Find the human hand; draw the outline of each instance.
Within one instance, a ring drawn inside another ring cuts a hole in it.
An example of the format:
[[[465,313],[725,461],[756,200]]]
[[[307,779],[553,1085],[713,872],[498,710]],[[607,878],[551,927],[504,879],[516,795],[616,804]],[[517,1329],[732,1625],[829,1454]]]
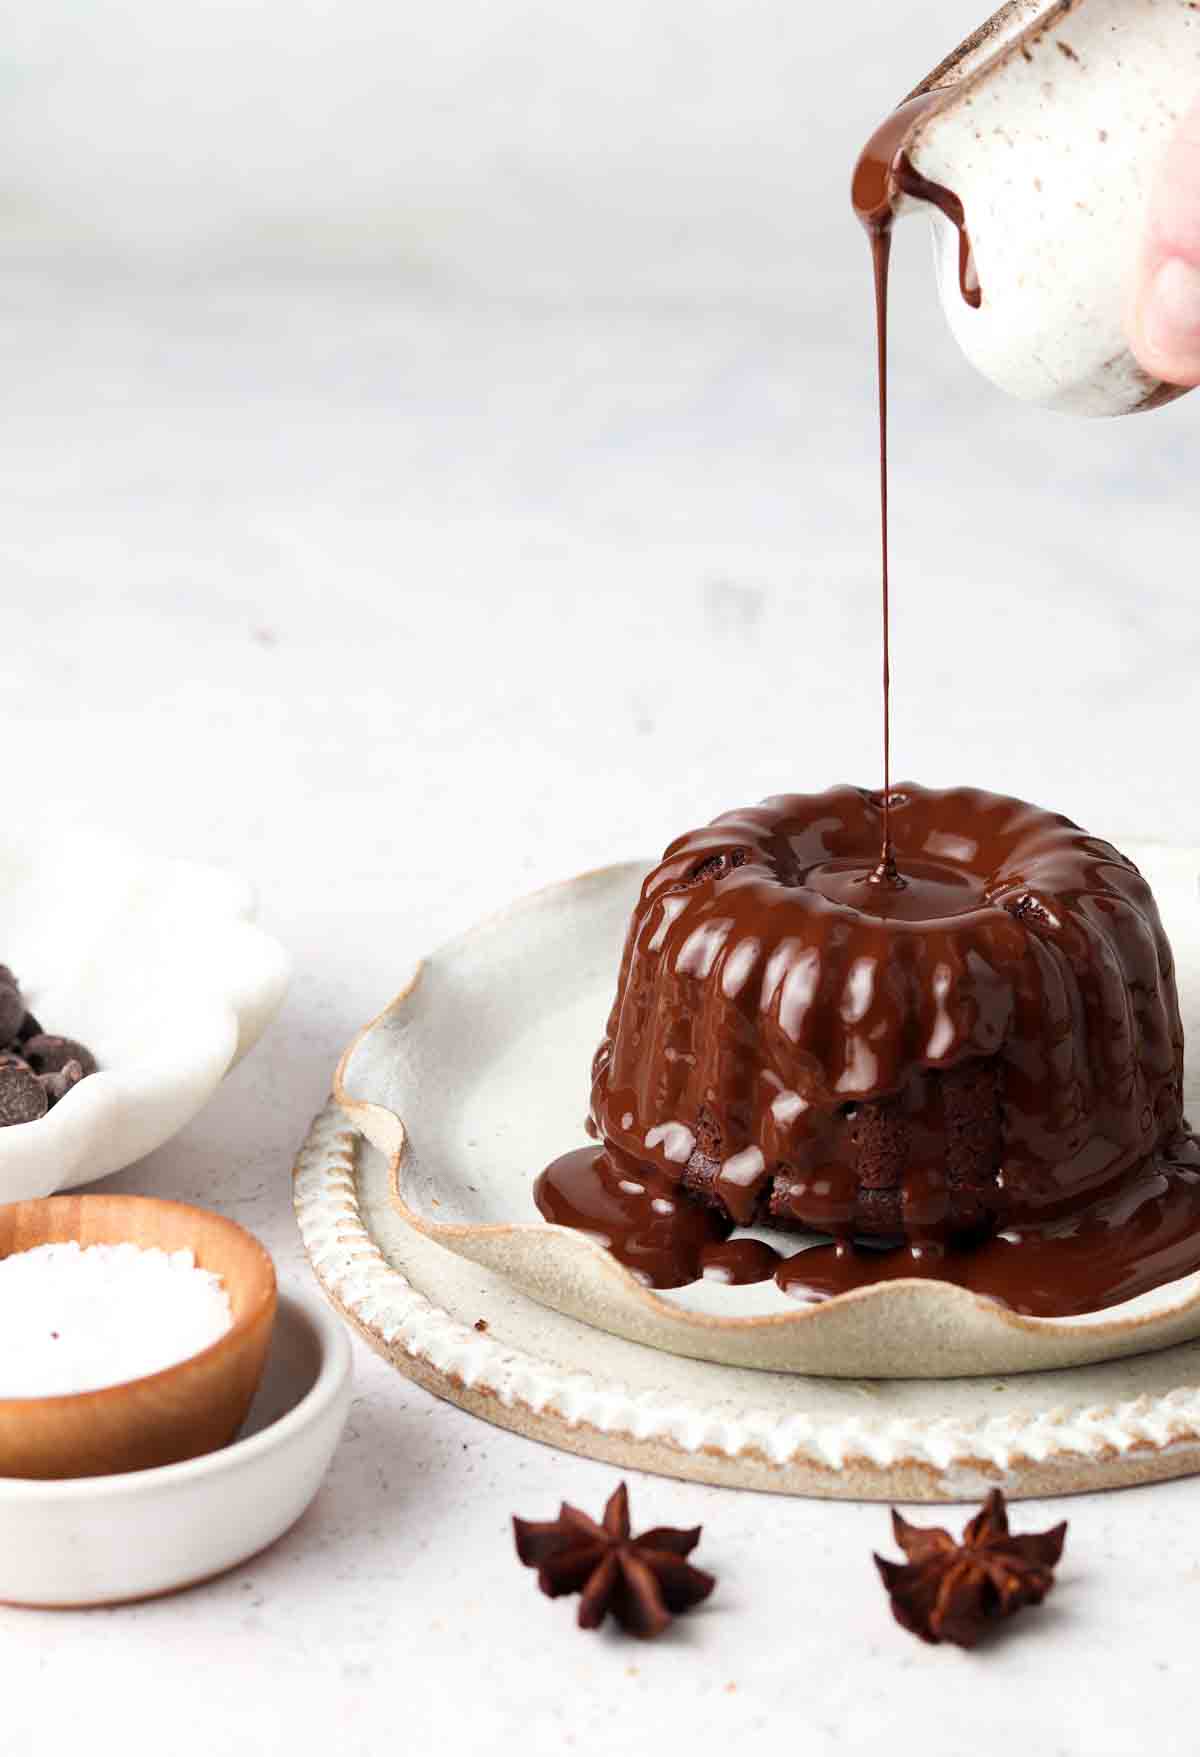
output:
[[[1182,386],[1200,385],[1200,106],[1198,102],[1177,131],[1151,192],[1149,219],[1128,321],[1130,346],[1142,367],[1153,377]]]

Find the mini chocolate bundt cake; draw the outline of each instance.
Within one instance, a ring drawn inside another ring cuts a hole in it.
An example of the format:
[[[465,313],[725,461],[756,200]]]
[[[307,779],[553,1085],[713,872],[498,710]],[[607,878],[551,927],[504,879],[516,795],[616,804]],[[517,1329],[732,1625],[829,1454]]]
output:
[[[663,1174],[740,1225],[758,1221],[878,1242],[975,1242],[1011,1223],[1051,1218],[1092,1199],[1181,1135],[1183,1034],[1169,946],[1150,889],[1127,858],[1057,814],[975,789],[929,790],[910,785],[892,790],[889,815],[900,881],[884,882],[876,865],[881,839],[881,796],[851,787],[775,798],[675,840],[645,882],[628,931],[614,1007],[593,1067],[592,1128],[612,1151]]]

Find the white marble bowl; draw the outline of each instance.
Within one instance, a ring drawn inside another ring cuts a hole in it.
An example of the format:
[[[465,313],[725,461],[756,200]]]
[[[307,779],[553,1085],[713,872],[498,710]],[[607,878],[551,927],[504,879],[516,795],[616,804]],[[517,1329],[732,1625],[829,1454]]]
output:
[[[351,1351],[344,1324],[318,1299],[282,1296],[264,1375],[241,1436],[223,1449],[189,1461],[118,1475],[49,1482],[0,1477],[0,1602],[48,1608],[84,1607],[154,1597],[213,1577],[258,1554],[292,1526],[313,1499],[329,1465],[346,1419],[351,1391]]]
[[[542,1304],[617,1335],[678,1354],[734,1366],[847,1377],[930,1378],[1054,1369],[1143,1352],[1200,1337],[1200,1272],[1111,1309],[1070,1319],[1025,1318],[955,1285],[912,1279],[877,1284],[819,1304],[797,1304],[773,1284],[732,1288],[705,1282],[662,1292],[643,1287],[597,1241],[539,1219],[531,1194],[535,1176],[554,1156],[583,1144],[590,1064],[613,994],[624,932],[645,868],[633,865],[610,868],[544,891],[487,922],[428,959],[394,1003],[350,1045],[335,1080],[335,1097],[357,1127],[390,1160],[391,1200],[401,1218],[445,1247],[493,1270]],[[1200,851],[1133,845],[1127,850],[1152,884],[1174,950],[1186,1028],[1193,1048],[1187,1094],[1190,1115],[1200,1114],[1197,1049],[1200,1045]]]
[[[106,1176],[157,1148],[198,1114],[234,1063],[253,1046],[284,998],[289,963],[281,947],[251,923],[255,903],[250,887],[232,874],[203,864],[146,853],[120,838],[91,830],[43,826],[0,836],[0,959],[11,966],[44,1030],[79,1039],[95,1053],[100,1070],[79,1083],[41,1120],[0,1129],[0,1202],[35,1198]]]

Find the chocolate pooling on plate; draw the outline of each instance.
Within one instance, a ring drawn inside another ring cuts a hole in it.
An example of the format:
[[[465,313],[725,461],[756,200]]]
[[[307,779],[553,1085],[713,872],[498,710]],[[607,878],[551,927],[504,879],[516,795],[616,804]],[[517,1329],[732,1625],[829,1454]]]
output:
[[[1200,1153],[1182,1118],[1183,1036],[1171,953],[1150,888],[1130,860],[1059,815],[979,789],[930,790],[910,784],[892,791],[889,814],[901,888],[876,883],[883,797],[852,786],[776,798],[677,839],[645,882],[629,927],[613,1008],[593,1068],[591,1126],[601,1145],[569,1154],[542,1173],[535,1197],[545,1218],[599,1238],[648,1285],[666,1287],[702,1278],[737,1283],[774,1277],[785,1290],[807,1300],[903,1275],[956,1281],[1027,1314],[1064,1315],[1099,1309],[1200,1267]],[[829,1242],[795,1252],[730,1234],[750,1225],[817,1234]]]

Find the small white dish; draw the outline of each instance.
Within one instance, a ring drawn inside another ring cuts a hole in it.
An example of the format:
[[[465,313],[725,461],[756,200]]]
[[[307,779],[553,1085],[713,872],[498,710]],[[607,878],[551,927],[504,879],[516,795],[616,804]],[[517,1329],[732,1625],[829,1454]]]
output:
[[[905,1279],[866,1287],[818,1304],[800,1304],[769,1283],[737,1288],[702,1282],[662,1292],[646,1288],[592,1238],[540,1220],[531,1193],[536,1175],[556,1155],[583,1144],[591,1060],[611,1003],[626,926],[645,868],[629,864],[602,870],[541,892],[475,928],[422,965],[398,999],[351,1044],[335,1077],[334,1096],[355,1125],[390,1161],[391,1199],[399,1216],[446,1248],[498,1272],[523,1292],[566,1315],[654,1348],[739,1367],[847,1377],[934,1378],[1057,1369],[1162,1348],[1200,1336],[1200,1271],[1107,1310],[1066,1319],[1024,1317],[953,1284]],[[1174,952],[1189,1051],[1185,1100],[1193,1121],[1200,1115],[1200,850],[1124,844],[1153,887]]]
[[[88,1607],[159,1596],[219,1575],[265,1549],[292,1526],[312,1501],[331,1460],[347,1416],[351,1389],[351,1351],[344,1324],[321,1301],[282,1296],[263,1379],[240,1438],[223,1449],[189,1461],[120,1475],[49,1482],[0,1477],[0,1602],[42,1608]]]
[[[33,1199],[109,1175],[162,1145],[201,1110],[231,1067],[254,1045],[282,1002],[290,969],[284,949],[254,925],[252,887],[232,874],[203,864],[147,853],[119,837],[88,829],[42,825],[0,835],[0,959],[12,967],[31,1010],[46,1030],[83,1041],[96,1055],[100,1071],[79,1082],[43,1119],[0,1129],[0,1201]]]

